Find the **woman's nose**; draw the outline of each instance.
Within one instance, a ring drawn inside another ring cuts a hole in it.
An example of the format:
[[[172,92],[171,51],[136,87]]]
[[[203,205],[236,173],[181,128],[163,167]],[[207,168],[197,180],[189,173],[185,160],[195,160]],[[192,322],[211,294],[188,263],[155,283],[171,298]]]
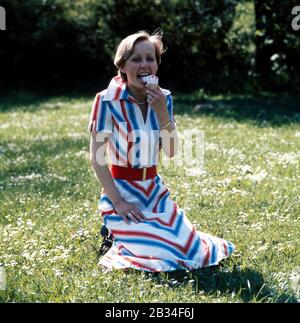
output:
[[[148,64],[147,60],[145,60],[141,62],[141,67],[144,67],[149,66],[149,62]]]

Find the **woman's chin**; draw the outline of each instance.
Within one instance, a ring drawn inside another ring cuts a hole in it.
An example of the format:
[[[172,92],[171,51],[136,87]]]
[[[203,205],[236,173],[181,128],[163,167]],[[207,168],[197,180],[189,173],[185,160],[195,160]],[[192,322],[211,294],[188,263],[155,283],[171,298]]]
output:
[[[145,87],[144,83],[141,82],[143,81],[138,81],[140,82],[136,82],[130,86],[132,87],[139,91],[145,91]]]

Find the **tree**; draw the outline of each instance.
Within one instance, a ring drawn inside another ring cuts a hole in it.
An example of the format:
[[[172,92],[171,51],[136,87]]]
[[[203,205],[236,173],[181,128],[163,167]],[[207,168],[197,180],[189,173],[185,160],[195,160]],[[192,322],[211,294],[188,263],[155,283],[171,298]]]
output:
[[[280,1],[270,0],[263,1],[255,0],[256,38],[255,37],[256,51],[256,72],[261,80],[263,85],[268,86],[276,85],[285,86],[286,89],[292,80],[295,81],[295,74],[299,76],[300,70],[296,61],[296,57],[299,57],[300,51],[300,42],[299,37],[291,27],[291,23],[293,18],[291,14],[293,7],[297,5],[297,1],[291,0]]]

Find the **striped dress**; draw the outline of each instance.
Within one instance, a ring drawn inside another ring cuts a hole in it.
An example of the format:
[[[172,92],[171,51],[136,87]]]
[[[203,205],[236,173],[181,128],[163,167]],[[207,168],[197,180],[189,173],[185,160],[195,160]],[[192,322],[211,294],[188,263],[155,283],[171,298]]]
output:
[[[99,265],[111,270],[132,268],[150,272],[171,271],[181,269],[194,269],[218,264],[223,259],[229,256],[234,251],[234,245],[230,242],[196,230],[175,202],[170,198],[170,192],[159,174],[155,178],[139,181],[114,179],[115,184],[124,200],[135,204],[143,213],[146,219],[142,222],[137,224],[131,221],[129,225],[118,215],[110,199],[102,189],[99,206],[104,223],[114,238],[114,242],[110,250],[100,258]],[[109,134],[108,148],[108,155],[112,164],[139,168],[156,165],[158,161],[159,145],[159,124],[154,110],[149,105],[145,122],[141,111],[135,100],[128,91],[126,85],[119,76],[115,76],[111,81],[107,89],[97,94],[94,101],[90,118],[90,130],[93,124],[97,132]],[[162,89],[166,97],[168,111],[171,119],[174,120],[172,97],[170,91]],[[152,143],[147,146],[142,138],[141,132],[148,133]],[[143,160],[142,156],[145,151],[145,145],[147,149],[148,158]]]

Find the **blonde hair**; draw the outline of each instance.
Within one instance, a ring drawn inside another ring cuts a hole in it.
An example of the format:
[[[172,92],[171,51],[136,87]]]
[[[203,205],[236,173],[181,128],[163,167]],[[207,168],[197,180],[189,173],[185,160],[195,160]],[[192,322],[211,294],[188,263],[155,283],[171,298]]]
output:
[[[154,45],[157,64],[161,64],[161,56],[166,50],[161,39],[163,35],[162,30],[158,29],[151,35],[145,31],[140,31],[134,34],[128,36],[121,41],[117,48],[114,59],[114,65],[117,67],[119,76],[124,80],[122,81],[127,81],[127,75],[120,70],[124,65],[126,61],[132,54],[135,46],[137,42],[146,40],[150,42]]]

